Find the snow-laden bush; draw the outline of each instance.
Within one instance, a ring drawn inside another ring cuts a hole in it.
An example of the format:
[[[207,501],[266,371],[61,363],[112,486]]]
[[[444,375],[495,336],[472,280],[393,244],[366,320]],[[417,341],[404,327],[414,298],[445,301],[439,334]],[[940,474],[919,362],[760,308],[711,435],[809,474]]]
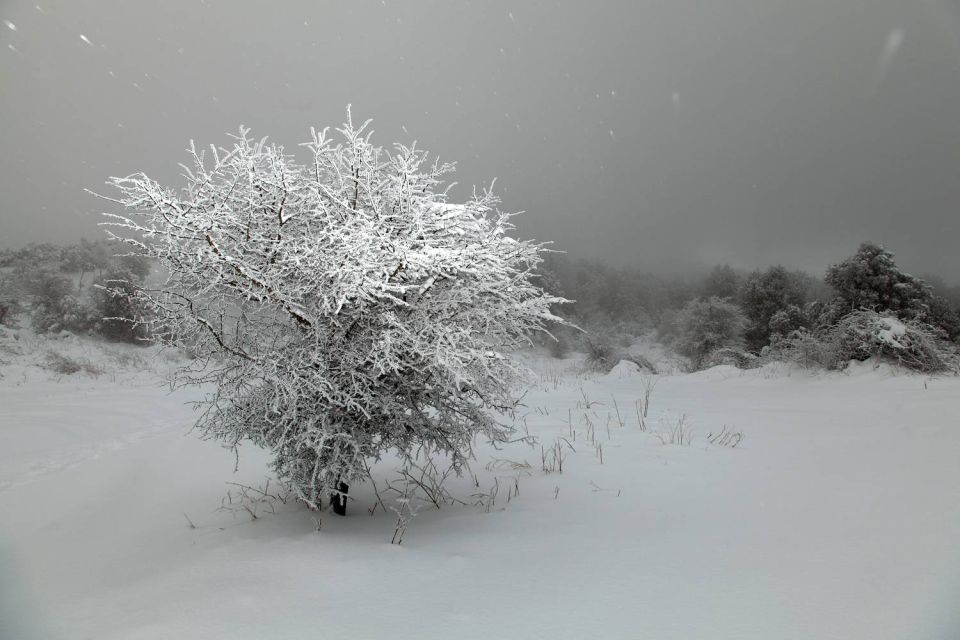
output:
[[[874,357],[886,360],[916,371],[931,373],[947,371],[956,368],[956,350],[944,340],[944,335],[939,329],[915,320],[901,320],[891,313],[883,314],[867,310],[858,310],[845,315],[834,325],[816,332],[800,329],[776,341],[765,354],[768,359],[789,362],[808,368],[840,369],[852,360],[863,361]]]
[[[14,326],[18,314],[22,312],[23,308],[20,299],[20,294],[12,278],[8,276],[0,276],[0,326]]]
[[[756,271],[748,276],[741,288],[738,297],[748,321],[745,336],[747,347],[756,352],[770,344],[772,335],[778,332],[782,335],[803,325],[802,309],[806,303],[812,280],[808,275],[801,272],[791,272],[781,266],[775,266],[763,271]]]
[[[855,255],[828,269],[824,280],[839,293],[828,310],[835,319],[855,309],[868,309],[878,312],[889,312],[904,320],[914,320],[942,331],[949,340],[960,341],[960,312],[952,307],[949,301],[940,295],[935,294],[933,287],[923,280],[901,271],[894,261],[894,254],[880,246],[870,243],[863,243]]]
[[[585,363],[589,369],[606,373],[610,371],[620,360],[622,355],[622,350],[617,343],[617,337],[612,330],[598,329],[584,334],[582,344],[586,356]]]
[[[74,357],[54,351],[49,351],[42,366],[47,369],[62,375],[71,375],[82,372],[95,377],[105,374],[105,370],[100,366],[83,359],[78,359]]]
[[[928,303],[927,308],[926,321],[930,324],[939,328],[946,334],[947,338],[956,343],[960,343],[960,309],[956,309],[951,306],[948,300],[938,295],[932,295]]]
[[[708,355],[721,348],[741,348],[743,343],[743,335],[747,322],[742,311],[735,305],[715,297],[707,299],[696,299],[688,303],[676,316],[674,321],[676,328],[675,346],[678,352],[690,358],[694,369],[702,368]]]
[[[821,368],[830,369],[837,368],[840,364],[836,340],[831,327],[822,332],[815,332],[805,329],[794,330],[785,336],[777,337],[773,343],[763,352],[763,359],[768,360],[792,363],[804,368],[815,369]]]
[[[110,340],[133,343],[141,343],[149,337],[150,310],[141,298],[135,295],[140,280],[136,274],[118,265],[109,270],[103,278],[98,279],[91,294],[93,311],[96,317],[93,329],[96,333]]]
[[[77,334],[85,334],[89,332],[96,326],[99,319],[96,312],[86,299],[76,295],[68,294],[62,298],[54,305],[42,305],[34,308],[31,321],[33,329],[38,333],[55,333],[66,331]]]
[[[231,149],[211,149],[206,157],[191,144],[184,189],[168,189],[142,174],[109,180],[126,212],[109,214],[113,230],[143,255],[155,258],[169,276],[156,292],[138,289],[130,294],[153,309],[159,342],[190,345],[201,357],[178,374],[176,384],[216,383],[199,423],[203,433],[235,447],[244,439],[272,450],[274,471],[310,506],[330,494],[335,512],[344,513],[348,483],[365,478],[367,462],[392,449],[406,456],[422,445],[450,454],[457,469],[469,458],[475,435],[503,442],[511,431],[491,412],[512,410],[514,382],[522,371],[505,352],[557,320],[549,308],[563,299],[545,294],[533,281],[543,245],[511,238],[511,216],[498,210],[498,199],[491,191],[476,192],[463,204],[452,204],[441,181],[455,166],[428,160],[426,152],[399,144],[391,151],[372,145],[366,124],[356,127],[348,117],[336,142],[324,129],[304,144],[311,156],[308,164],[299,164],[279,146],[252,139],[242,127]]]
[[[837,362],[844,363],[850,360],[863,361],[875,356],[889,360],[913,370],[930,373],[952,370],[955,353],[943,340],[944,336],[938,329],[914,320],[902,320],[891,314],[883,314],[867,310],[858,310],[844,316],[831,331],[831,340],[836,350]]]
[[[70,331],[76,333],[85,333],[96,323],[96,316],[87,300],[75,293],[72,282],[67,278],[43,268],[21,270],[19,274],[22,290],[30,301],[31,325],[37,333],[56,333],[62,331]]]
[[[760,359],[756,355],[746,351],[731,347],[721,347],[709,353],[703,360],[701,364],[701,368],[707,368],[722,365],[728,365],[733,366],[739,369],[752,369],[760,366]]]

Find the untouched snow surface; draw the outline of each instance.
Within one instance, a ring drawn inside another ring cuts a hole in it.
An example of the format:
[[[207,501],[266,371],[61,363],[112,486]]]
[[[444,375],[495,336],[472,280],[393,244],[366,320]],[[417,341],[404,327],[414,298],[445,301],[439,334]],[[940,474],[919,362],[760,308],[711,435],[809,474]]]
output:
[[[774,366],[745,373],[728,367],[657,377],[645,432],[640,429],[635,403],[649,378],[627,365],[606,376],[577,376],[574,361],[533,360],[540,373],[517,421],[548,450],[560,442],[564,472],[544,473],[540,446],[480,447],[472,478],[451,481],[451,492],[471,503],[498,489],[493,506],[423,506],[409,524],[402,547],[389,544],[396,516],[380,510],[370,484],[355,488],[348,518],[314,513],[292,504],[258,505],[256,521],[243,511],[218,509],[232,482],[261,486],[266,476],[266,455],[247,446],[235,474],[232,454],[188,432],[195,416],[185,403],[199,393],[170,392],[145,373],[56,376],[38,367],[7,362],[0,388],[0,637],[58,639],[471,638],[835,639],[954,639],[960,637],[960,378],[925,379],[860,365],[843,374],[811,374]],[[736,448],[712,445],[707,438],[724,427],[745,436]],[[395,463],[385,460],[373,472],[381,485],[394,476]],[[666,444],[682,419],[689,445]]]

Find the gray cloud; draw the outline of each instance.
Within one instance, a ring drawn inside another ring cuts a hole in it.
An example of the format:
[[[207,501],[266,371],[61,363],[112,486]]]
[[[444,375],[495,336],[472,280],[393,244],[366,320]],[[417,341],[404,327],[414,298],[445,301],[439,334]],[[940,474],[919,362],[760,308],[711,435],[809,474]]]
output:
[[[956,3],[849,0],[695,2],[691,0],[586,3],[506,2],[295,2],[74,0],[54,2],[0,4],[2,48],[0,58],[5,153],[0,154],[0,244],[94,236],[99,204],[82,192],[112,175],[144,170],[160,180],[175,181],[187,140],[223,143],[240,122],[291,147],[306,138],[310,125],[338,124],[349,101],[359,117],[373,117],[380,143],[417,138],[423,146],[459,163],[462,185],[498,178],[506,209],[525,209],[520,231],[576,253],[653,269],[722,261],[745,267],[779,262],[816,271],[852,252],[861,239],[885,242],[911,271],[935,271],[960,282],[960,215],[960,52]]]

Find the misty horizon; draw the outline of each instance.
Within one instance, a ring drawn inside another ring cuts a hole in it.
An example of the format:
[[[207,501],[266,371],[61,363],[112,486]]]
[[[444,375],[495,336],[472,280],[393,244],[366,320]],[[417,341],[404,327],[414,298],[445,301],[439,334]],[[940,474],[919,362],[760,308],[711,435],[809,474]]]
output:
[[[356,119],[374,119],[374,141],[383,146],[414,140],[443,160],[458,161],[456,196],[495,180],[506,211],[526,211],[515,219],[519,235],[546,241],[573,256],[656,272],[703,270],[720,263],[746,270],[780,264],[817,274],[853,253],[864,240],[884,244],[906,270],[960,282],[960,256],[951,246],[960,233],[960,128],[954,119],[960,105],[960,13],[953,2],[926,2],[905,6],[891,2],[747,3],[721,8],[690,3],[606,3],[599,7],[534,3],[288,4],[283,11],[265,11],[259,5],[215,2],[146,3],[74,2],[14,3],[3,6],[5,48],[0,69],[9,92],[0,108],[12,153],[5,154],[1,185],[7,198],[2,217],[1,247],[99,237],[101,204],[82,190],[103,191],[106,178],[140,171],[175,187],[187,143],[226,145],[240,123],[294,151],[312,127],[338,126],[349,103]]]

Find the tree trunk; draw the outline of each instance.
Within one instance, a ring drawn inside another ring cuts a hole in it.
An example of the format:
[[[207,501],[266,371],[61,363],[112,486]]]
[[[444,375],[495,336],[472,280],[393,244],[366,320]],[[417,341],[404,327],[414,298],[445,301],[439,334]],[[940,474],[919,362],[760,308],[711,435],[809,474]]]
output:
[[[331,502],[333,513],[344,517],[346,514],[347,494],[350,486],[340,480],[338,483],[337,492],[332,493],[331,498]]]

